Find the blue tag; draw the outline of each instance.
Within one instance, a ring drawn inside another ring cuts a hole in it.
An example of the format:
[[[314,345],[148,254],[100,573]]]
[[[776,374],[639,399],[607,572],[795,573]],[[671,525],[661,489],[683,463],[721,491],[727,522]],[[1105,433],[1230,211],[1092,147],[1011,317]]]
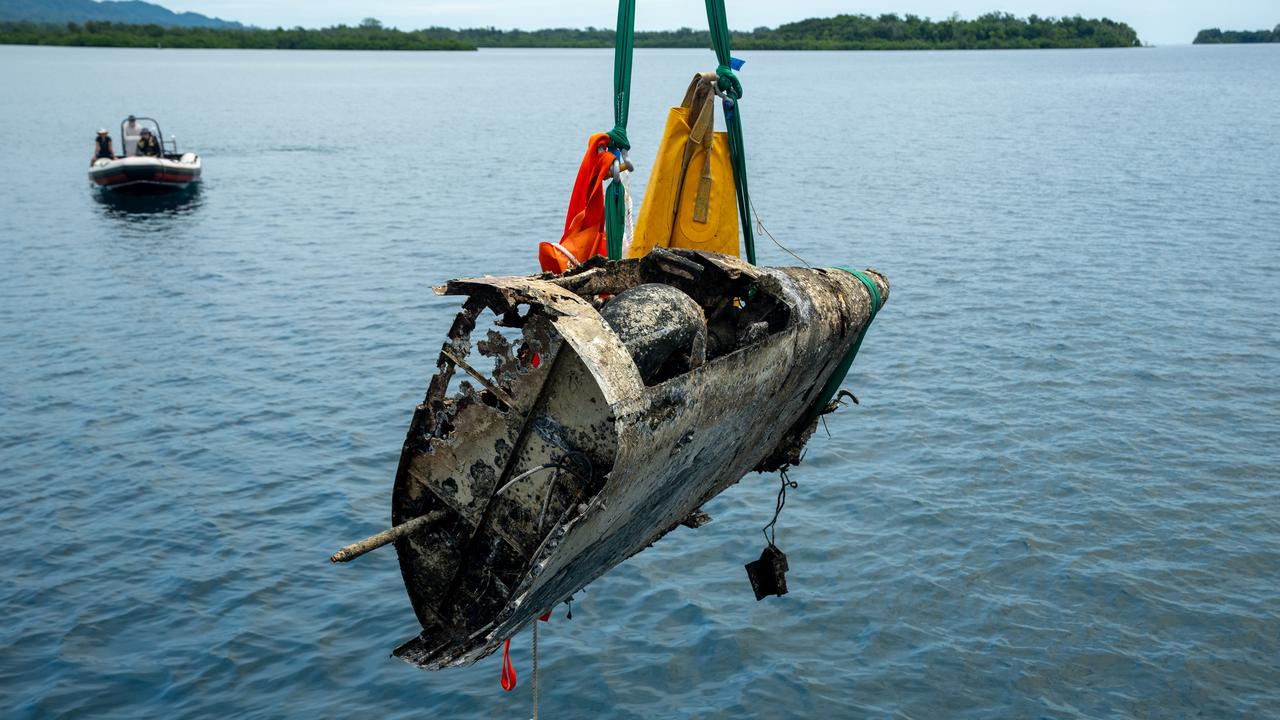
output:
[[[745,63],[747,61],[734,57],[730,57],[730,65],[731,69],[735,72],[739,71]]]

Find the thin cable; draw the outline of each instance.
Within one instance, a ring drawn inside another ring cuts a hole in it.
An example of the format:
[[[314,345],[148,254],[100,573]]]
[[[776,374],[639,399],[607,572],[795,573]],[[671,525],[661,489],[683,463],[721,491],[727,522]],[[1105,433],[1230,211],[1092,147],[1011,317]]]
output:
[[[559,467],[558,463],[547,463],[533,468],[520,474],[502,486],[498,491],[494,493],[494,497],[500,495],[516,483],[538,472],[545,470]]]
[[[552,491],[557,481],[559,480],[561,474],[558,470],[551,478],[548,484],[541,507],[541,510],[538,518],[537,529],[540,532],[542,528]]]
[[[756,224],[759,231],[764,233],[772,242],[785,252],[793,256],[807,267],[812,268],[811,264],[798,254],[788,248],[781,243],[769,232],[760,219],[758,211],[754,207],[753,201],[748,199],[751,211],[755,218]]]
[[[549,482],[541,506],[537,528],[540,533],[542,528],[552,491],[559,480],[562,473],[566,472],[576,477],[586,485],[589,485],[594,477],[594,468],[589,456],[581,452],[571,451],[557,458],[551,463],[557,470]],[[586,473],[585,480],[569,462],[577,458],[581,463],[585,464]]]
[[[776,525],[780,514],[785,505],[787,492],[788,488],[794,489],[798,487],[798,482],[790,480],[785,469],[780,471],[780,479],[781,483],[776,502],[774,515],[771,521],[762,530],[769,547],[775,547]]]

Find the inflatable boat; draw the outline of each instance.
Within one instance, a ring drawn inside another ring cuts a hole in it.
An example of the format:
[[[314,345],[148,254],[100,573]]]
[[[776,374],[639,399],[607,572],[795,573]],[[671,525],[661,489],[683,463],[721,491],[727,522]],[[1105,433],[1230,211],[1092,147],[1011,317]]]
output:
[[[136,118],[136,122],[122,121],[121,134],[125,155],[116,159],[100,158],[94,161],[89,170],[89,178],[94,185],[106,192],[130,195],[150,195],[174,193],[187,190],[201,179],[202,162],[200,156],[192,152],[179,153],[173,138],[167,144],[157,121],[150,118]],[[160,150],[160,156],[140,156],[135,151],[143,128],[150,130],[156,137]]]
[[[160,157],[127,157],[114,160],[102,159],[96,160],[89,172],[90,180],[102,190],[124,194],[162,194],[186,190],[194,183],[199,181],[201,172],[201,161],[199,156],[193,153],[171,154]]]

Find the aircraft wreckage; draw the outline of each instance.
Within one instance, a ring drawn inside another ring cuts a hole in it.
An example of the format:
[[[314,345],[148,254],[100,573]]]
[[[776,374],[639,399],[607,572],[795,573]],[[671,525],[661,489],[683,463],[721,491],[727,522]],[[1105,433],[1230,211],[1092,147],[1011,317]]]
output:
[[[440,353],[435,377],[411,421],[393,487],[391,529],[336,553],[333,561],[347,560],[394,541],[406,588],[422,631],[393,652],[412,664],[431,669],[468,664],[491,653],[531,621],[685,521],[697,526],[702,505],[752,471],[774,471],[794,464],[842,381],[868,325],[889,293],[888,281],[876,271],[757,267],[735,257],[685,250],[658,249],[643,258],[612,261],[596,258],[562,275],[453,280],[435,291],[466,297]],[[479,338],[474,331],[488,312],[494,326]],[[487,376],[471,353],[494,360]]]

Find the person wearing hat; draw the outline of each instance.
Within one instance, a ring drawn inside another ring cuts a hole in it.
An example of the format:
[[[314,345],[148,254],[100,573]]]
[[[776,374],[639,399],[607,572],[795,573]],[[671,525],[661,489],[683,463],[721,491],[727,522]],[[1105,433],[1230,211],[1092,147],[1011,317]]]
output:
[[[140,157],[161,157],[161,152],[159,143],[152,133],[150,129],[144,127],[141,131],[141,135],[137,143],[136,150],[136,155]]]
[[[141,129],[135,116],[131,114],[127,117],[123,130],[124,155],[128,156],[132,156],[136,154],[136,144],[141,133]]]
[[[118,159],[113,150],[112,139],[106,129],[98,129],[95,141],[95,148],[93,157],[91,160],[91,165],[99,159],[106,159],[113,160]]]

